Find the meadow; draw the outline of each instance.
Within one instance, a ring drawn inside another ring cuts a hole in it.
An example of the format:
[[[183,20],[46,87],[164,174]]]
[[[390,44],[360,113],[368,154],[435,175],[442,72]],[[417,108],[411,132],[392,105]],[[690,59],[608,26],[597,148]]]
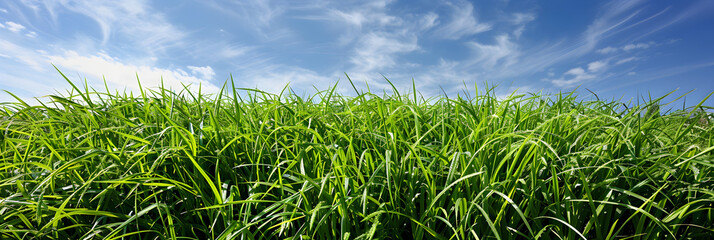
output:
[[[396,91],[376,94],[354,88],[354,96],[339,95],[332,87],[304,97],[287,88],[277,95],[254,89],[236,89],[231,78],[219,94],[207,94],[187,90],[146,89],[134,94],[76,85],[65,77],[71,86],[66,94],[56,94],[43,104],[31,105],[18,98],[16,102],[0,104],[0,139],[0,239],[636,239],[714,239],[714,122],[711,107],[700,104],[679,109],[662,101],[664,96],[639,103],[602,100],[591,94],[580,96],[575,92],[552,94],[526,94],[497,97],[493,87],[474,87],[456,96],[422,97],[415,88],[403,94]]]

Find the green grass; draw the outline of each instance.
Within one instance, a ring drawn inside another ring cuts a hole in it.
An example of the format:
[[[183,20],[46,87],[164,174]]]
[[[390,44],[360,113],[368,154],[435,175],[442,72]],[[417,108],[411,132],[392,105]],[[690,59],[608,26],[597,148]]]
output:
[[[1,104],[0,217],[0,239],[499,239],[714,239],[714,124],[709,106],[698,106],[660,114],[662,97],[634,107],[614,101],[584,101],[572,93],[549,95],[513,95],[499,100],[491,87],[449,98],[422,98],[415,89],[406,94],[379,95],[360,91],[355,98],[339,95],[333,87],[310,96],[299,96],[287,89],[279,95],[243,89],[247,94],[238,95],[230,80],[220,94],[208,95],[187,91],[174,92],[163,89],[146,90],[137,95],[74,86],[65,96],[51,96],[51,101],[34,106],[21,102]]]

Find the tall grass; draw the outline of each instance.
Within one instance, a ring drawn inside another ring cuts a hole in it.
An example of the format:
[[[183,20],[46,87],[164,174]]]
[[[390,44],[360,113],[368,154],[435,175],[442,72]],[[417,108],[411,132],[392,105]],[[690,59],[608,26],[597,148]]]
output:
[[[415,89],[409,94],[378,95],[359,91],[356,97],[339,96],[333,87],[310,96],[299,96],[286,89],[281,95],[246,89],[247,94],[239,95],[231,80],[219,94],[209,95],[188,91],[173,92],[163,88],[141,91],[139,96],[73,85],[68,94],[51,96],[51,101],[33,107],[21,101],[3,104],[1,116],[2,137],[0,168],[0,239],[587,239],[705,239],[714,237],[714,124],[702,105],[659,115],[660,98],[638,106],[628,106],[615,101],[584,101],[573,93],[550,95],[513,95],[499,100],[491,87],[451,98],[421,98]]]

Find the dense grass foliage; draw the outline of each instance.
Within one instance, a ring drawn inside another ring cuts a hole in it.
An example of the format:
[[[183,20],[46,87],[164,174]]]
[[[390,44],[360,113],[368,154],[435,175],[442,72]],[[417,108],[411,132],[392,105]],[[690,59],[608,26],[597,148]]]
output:
[[[221,94],[209,95],[189,91],[148,90],[137,96],[75,87],[66,96],[51,96],[52,101],[35,107],[21,102],[3,104],[1,116],[2,138],[0,166],[0,239],[436,239],[705,239],[714,237],[714,124],[711,113],[701,106],[660,114],[658,99],[638,106],[628,106],[618,102],[581,100],[573,94],[521,95],[498,99],[492,88],[450,98],[423,99],[415,93],[380,96],[367,92],[352,98],[335,94],[332,88],[304,98],[288,92],[276,95],[254,90],[238,96],[229,84]]]

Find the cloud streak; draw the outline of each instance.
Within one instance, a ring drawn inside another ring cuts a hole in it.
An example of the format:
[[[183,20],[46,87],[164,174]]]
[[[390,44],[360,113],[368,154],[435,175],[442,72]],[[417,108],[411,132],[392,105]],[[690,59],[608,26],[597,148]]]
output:
[[[169,22],[161,12],[151,7],[147,1],[143,0],[109,1],[82,1],[60,0],[49,0],[42,3],[53,16],[60,8],[84,15],[92,19],[99,25],[101,32],[102,44],[105,45],[112,39],[127,39],[133,42],[134,45],[142,46],[142,51],[150,53],[157,51],[161,51],[167,48],[180,44],[182,39],[186,37],[185,33],[177,28]],[[38,8],[32,1],[24,3],[31,8]]]
[[[506,68],[515,64],[518,60],[519,55],[518,46],[509,39],[508,35],[500,35],[495,38],[496,43],[492,45],[483,44],[476,42],[470,42],[466,44],[475,51],[475,58],[471,60],[473,64],[477,64],[484,68],[492,69],[493,68],[499,66],[499,69]]]
[[[11,21],[6,21],[5,23],[2,27],[7,29],[12,32],[17,33],[18,33],[26,28],[22,25]]]
[[[649,48],[658,45],[653,41],[649,41],[651,42],[639,43],[632,43],[619,47],[614,47],[610,46],[603,48],[597,50],[596,52],[603,54],[607,54],[614,53],[620,51],[630,51],[640,49],[647,49]]]
[[[450,21],[435,31],[437,36],[447,39],[455,40],[491,30],[493,25],[486,23],[480,23],[474,15],[474,8],[471,3],[463,1],[458,1],[460,2],[455,4],[449,2],[448,4],[452,9],[452,16]]]
[[[587,70],[581,67],[573,68],[569,70],[562,74],[560,78],[551,80],[549,81],[558,87],[571,87],[576,85],[585,83],[595,79],[608,67],[608,63],[605,61],[595,61],[587,64]]]
[[[396,58],[401,54],[408,53],[419,49],[415,36],[407,37],[404,39],[398,39],[399,37],[384,33],[369,33],[361,38],[355,53],[355,56],[351,57],[350,62],[354,65],[354,69],[358,71],[369,72],[395,67],[397,64]]]

